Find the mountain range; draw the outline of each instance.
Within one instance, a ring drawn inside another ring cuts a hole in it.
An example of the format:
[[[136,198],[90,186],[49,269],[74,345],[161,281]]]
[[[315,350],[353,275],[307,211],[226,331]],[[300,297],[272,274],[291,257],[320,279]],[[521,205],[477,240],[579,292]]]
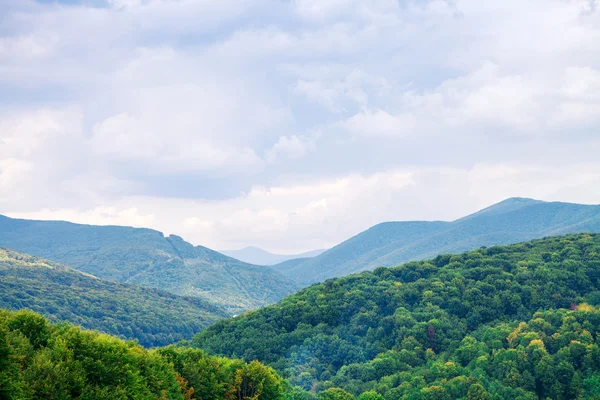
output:
[[[286,260],[270,267],[248,263],[201,246],[194,246],[176,235],[165,236],[161,232],[150,229],[115,226],[96,226],[57,221],[40,221],[17,219],[0,216],[0,245],[20,252],[42,257],[103,279],[161,289],[177,295],[198,297],[224,308],[230,315],[271,304],[302,287],[328,279],[385,266],[394,266],[409,261],[429,258],[443,253],[467,251],[484,246],[507,244],[548,236],[579,232],[600,232],[600,206],[541,201],[523,198],[511,198],[452,222],[438,221],[414,221],[381,223],[312,258],[313,253],[284,256],[269,253],[255,247],[227,253],[247,260],[252,259],[268,265],[278,257],[301,257]]]
[[[600,234],[567,232],[600,232],[600,207],[512,198],[455,221],[390,222],[379,224],[316,257],[287,260],[273,267],[289,275],[285,276],[266,266],[252,265],[151,229],[91,226],[52,221],[30,221],[0,217],[0,244],[22,252],[0,248],[0,399],[7,394],[17,399],[61,397],[111,398],[170,398],[175,399],[224,398],[312,400],[445,399],[536,399],[600,398]],[[143,346],[154,347],[193,337],[174,346],[146,351],[135,344],[61,323],[52,326],[37,314],[27,311],[2,311],[29,308],[57,322],[66,321],[128,339],[137,339]],[[400,264],[403,259],[414,260],[392,269],[378,266]],[[230,318],[226,316],[266,305]],[[222,357],[241,357],[247,363]],[[309,286],[288,296],[300,286]]]
[[[249,263],[259,265],[275,265],[290,260],[315,257],[326,251],[325,249],[320,249],[297,254],[288,255],[271,253],[258,247],[251,246],[236,250],[220,250],[221,253],[233,258]]]
[[[345,241],[316,257],[302,260],[292,260],[273,266],[273,268],[296,281],[301,286],[382,266],[395,266],[411,260],[421,260],[445,253],[471,250],[479,247],[514,243],[548,236],[582,232],[600,232],[600,206],[555,202],[546,202],[524,198],[510,198],[463,218],[450,222],[436,221],[386,222],[375,226]]]
[[[0,246],[20,252],[42,257],[103,279],[119,282],[125,282],[163,290],[174,294],[201,298],[225,308],[230,314],[234,314],[273,303],[296,290],[297,286],[294,282],[268,267],[248,264],[201,246],[194,246],[176,235],[165,236],[160,232],[150,229],[115,226],[102,226],[84,225],[58,221],[41,221],[17,219],[0,216]]]
[[[52,321],[59,322],[67,321],[81,326],[87,329],[93,329],[118,336],[125,339],[137,339],[142,345],[150,347],[170,344],[183,339],[190,339],[195,333],[216,321],[227,317],[227,313],[221,307],[201,299],[192,297],[182,297],[160,290],[102,280],[91,275],[65,267],[44,259],[0,248],[0,308],[16,310],[25,308],[41,313]]]

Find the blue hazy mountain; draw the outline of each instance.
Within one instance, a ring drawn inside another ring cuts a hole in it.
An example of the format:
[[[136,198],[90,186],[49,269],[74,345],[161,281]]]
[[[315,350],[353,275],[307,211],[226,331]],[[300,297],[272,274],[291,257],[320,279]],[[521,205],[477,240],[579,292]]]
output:
[[[523,198],[511,198],[452,222],[435,221],[391,222],[381,223],[347,240],[318,256],[302,261],[283,263],[272,267],[288,276],[304,286],[311,283],[375,268],[381,266],[395,266],[408,261],[427,259],[443,253],[453,253],[471,250],[484,246],[508,244],[549,236],[581,232],[600,232],[600,206],[555,202],[546,202]]]
[[[99,226],[76,224],[59,221],[41,221],[16,219],[0,216],[0,246],[47,259],[107,280],[131,283],[164,290],[175,294],[202,298],[218,304],[233,314],[270,304],[295,291],[298,287],[291,280],[268,267],[249,264],[232,258],[202,246],[194,246],[176,235],[165,236],[160,232],[150,229],[115,226]]]
[[[302,253],[289,255],[275,254],[254,246],[250,246],[237,250],[220,250],[221,253],[233,258],[249,263],[259,265],[273,265],[290,260],[315,257],[323,253],[326,249],[320,249]]]

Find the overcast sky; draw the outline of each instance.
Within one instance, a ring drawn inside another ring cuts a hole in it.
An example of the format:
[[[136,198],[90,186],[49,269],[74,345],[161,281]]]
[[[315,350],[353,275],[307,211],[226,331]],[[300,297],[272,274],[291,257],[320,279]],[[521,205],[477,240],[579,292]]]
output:
[[[292,252],[329,247],[381,221],[423,219],[451,220],[511,196],[600,204],[600,0],[193,0],[66,0],[60,1],[0,0],[0,213],[15,217],[151,227],[218,250],[254,245],[276,252]]]

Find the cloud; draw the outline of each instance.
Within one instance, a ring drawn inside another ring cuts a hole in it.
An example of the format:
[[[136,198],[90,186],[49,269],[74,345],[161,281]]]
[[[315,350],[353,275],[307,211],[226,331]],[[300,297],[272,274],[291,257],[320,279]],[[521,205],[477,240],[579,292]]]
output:
[[[11,190],[15,190],[18,186],[21,183],[28,178],[33,166],[29,162],[12,158],[8,158],[6,159],[0,160],[0,186],[5,194],[10,193]]]
[[[431,168],[409,167],[370,174],[354,174],[332,179],[254,188],[246,194],[223,201],[211,201],[132,196],[120,198],[111,208],[101,206],[89,209],[46,209],[34,212],[10,213],[16,217],[47,219],[65,219],[73,221],[100,224],[116,224],[157,227],[167,233],[176,233],[193,242],[215,248],[231,245],[238,247],[255,244],[281,252],[295,252],[323,246],[332,246],[380,222],[392,220],[453,220],[511,196],[542,198],[552,200],[595,203],[600,195],[600,170],[598,164],[580,164],[569,167],[514,163],[516,164],[478,164],[468,168]]]
[[[43,57],[51,54],[58,42],[58,38],[51,33],[46,35],[37,34],[14,37],[0,38],[0,58],[10,62],[15,59],[27,59]]]
[[[34,219],[41,219],[62,220],[97,225],[122,225],[138,227],[145,227],[152,226],[155,221],[155,216],[151,214],[142,215],[136,207],[132,207],[124,209],[119,209],[115,207],[95,207],[97,208],[82,211],[70,209],[43,209],[32,213],[22,214],[17,213],[13,216],[18,217],[24,214],[27,218]]]
[[[271,163],[275,162],[279,159],[289,159],[293,160],[301,158],[309,151],[314,150],[315,146],[315,141],[319,135],[314,135],[310,137],[293,135],[291,136],[281,136],[271,149],[268,150],[266,154],[266,160]]]
[[[62,140],[74,141],[78,139],[82,133],[81,113],[75,109],[65,110],[40,109],[33,112],[24,112],[0,116],[0,157],[6,156],[31,157],[37,152],[44,149],[48,146]]]
[[[181,137],[183,132],[178,128],[177,123],[171,124],[163,124],[151,117],[134,118],[125,112],[108,118],[94,127],[92,140],[90,144],[94,152],[110,159],[141,162],[149,168],[158,170],[166,168],[172,171],[201,171],[214,170],[219,168],[226,169],[249,168],[261,163],[261,161],[251,148],[234,148],[218,147],[202,136],[200,132],[196,134],[189,132],[185,138]],[[199,124],[196,129],[202,129]]]
[[[400,115],[391,115],[386,111],[378,109],[372,111],[366,110],[354,115],[342,124],[343,128],[356,135],[363,135],[372,137],[383,136],[395,136],[399,137],[408,135],[415,130],[416,124],[416,118],[412,115],[408,114]]]
[[[338,113],[346,112],[356,106],[365,107],[376,98],[386,95],[391,89],[390,85],[385,78],[372,75],[361,70],[355,69],[348,71],[341,67],[328,66],[320,70],[314,71],[310,67],[298,69],[292,72],[302,76],[295,85],[295,92],[305,96],[309,101],[313,101],[323,105],[331,111]]]
[[[0,213],[43,218],[61,218],[91,223],[146,224],[219,249],[258,244],[273,250],[304,250],[329,246],[381,220],[455,218],[512,195],[600,203],[597,156],[600,124],[600,12],[589,0],[548,0],[485,2],[474,0],[373,0],[216,1],[113,0],[94,8],[86,2],[0,2],[3,28],[0,38]]]

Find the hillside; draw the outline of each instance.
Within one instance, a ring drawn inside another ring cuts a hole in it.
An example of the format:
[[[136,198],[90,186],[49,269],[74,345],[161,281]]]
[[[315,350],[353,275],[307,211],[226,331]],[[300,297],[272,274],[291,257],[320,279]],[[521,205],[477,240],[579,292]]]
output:
[[[67,268],[46,260],[0,248],[0,307],[15,310],[27,308],[42,314],[52,321],[68,321],[88,329],[93,329],[112,334],[127,339],[137,339],[143,346],[160,346],[191,338],[193,334],[219,319],[226,318],[226,312],[218,306],[197,298],[177,296],[160,290],[107,281]]]
[[[4,400],[71,399],[110,400],[122,399],[139,400],[240,400],[311,400],[311,396],[298,389],[293,388],[270,368],[255,362],[247,364],[242,361],[210,356],[199,350],[170,347],[147,350],[132,342],[125,342],[114,337],[92,331],[85,331],[69,324],[53,325],[39,315],[30,311],[10,312],[0,309],[0,398]]]
[[[433,257],[439,254],[471,250],[479,247],[515,243],[548,236],[582,232],[600,232],[600,206],[540,201],[520,198],[511,198],[468,216],[452,222],[388,222],[377,225],[347,240],[318,256],[293,265],[286,264],[276,265],[272,267],[304,286],[330,278],[373,269],[380,266],[392,266],[413,260],[420,260]]]
[[[148,229],[114,226],[94,226],[55,221],[41,221],[13,219],[0,215],[0,245],[21,252],[45,258],[107,280],[131,283],[164,290],[179,295],[200,297],[223,306],[232,314],[273,303],[296,290],[295,284],[270,268],[248,264],[226,256],[202,246],[194,246],[173,235],[166,237],[160,232]]]
[[[600,234],[578,234],[543,239],[514,245],[490,247],[455,255],[441,255],[429,261],[415,261],[396,268],[379,268],[374,271],[330,280],[306,288],[276,304],[232,319],[219,321],[196,336],[192,343],[212,354],[235,355],[248,361],[257,359],[272,366],[295,384],[317,391],[339,386],[355,395],[368,391],[376,391],[386,399],[454,399],[546,399],[597,398],[600,394],[600,313],[596,307],[600,305]]]
[[[309,258],[317,256],[321,254],[326,250],[323,249],[315,250],[303,253],[289,255],[279,254],[275,254],[254,246],[250,246],[239,250],[222,250],[219,252],[230,257],[249,263],[259,265],[273,265],[291,260],[303,258]]]

